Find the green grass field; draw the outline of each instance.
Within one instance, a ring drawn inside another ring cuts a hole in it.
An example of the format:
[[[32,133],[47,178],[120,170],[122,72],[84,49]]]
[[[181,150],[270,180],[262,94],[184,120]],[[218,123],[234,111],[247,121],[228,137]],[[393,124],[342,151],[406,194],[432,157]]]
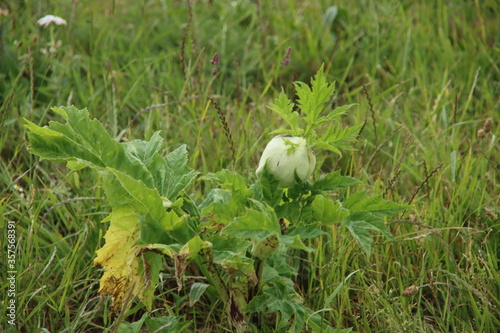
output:
[[[295,81],[308,82],[323,63],[329,80],[337,82],[332,106],[357,103],[343,120],[350,125],[365,123],[354,150],[340,157],[319,150],[315,180],[323,173],[338,170],[363,182],[349,191],[366,190],[411,207],[387,222],[395,239],[377,237],[370,258],[347,233],[335,227],[331,235],[307,244],[318,250],[305,256],[295,284],[305,303],[338,328],[352,328],[353,332],[498,332],[500,325],[500,123],[500,5],[495,1],[375,1],[371,0],[203,1],[146,0],[142,1],[45,1],[25,0],[1,3],[0,29],[0,240],[3,254],[0,258],[0,332],[116,332],[119,321],[136,322],[146,311],[140,302],[118,319],[111,311],[111,300],[98,295],[102,267],[93,267],[96,250],[102,246],[107,225],[99,222],[110,212],[98,176],[86,169],[71,173],[63,163],[41,161],[29,152],[23,117],[41,126],[61,118],[49,110],[52,106],[71,105],[87,109],[114,136],[123,140],[148,139],[159,129],[169,152],[185,143],[189,152],[189,166],[204,174],[232,167],[251,180],[271,132],[283,123],[267,106],[284,90],[292,99]],[[203,298],[190,308],[186,290],[178,292],[172,270],[165,266],[156,293],[153,316],[180,316],[191,323],[188,332],[228,332],[219,305]],[[48,13],[66,18],[66,26],[40,27],[36,21]],[[15,269],[9,269],[8,253],[10,222],[15,222]],[[186,190],[200,202],[209,189],[201,180]],[[10,325],[7,306],[11,300],[16,300],[15,326]],[[216,101],[228,122],[225,130],[209,98]],[[11,271],[15,271],[15,296],[9,295]],[[234,142],[234,153],[229,146],[225,133],[228,128]],[[220,55],[220,64],[210,64],[215,51]],[[291,51],[288,65],[281,64],[289,47]]]

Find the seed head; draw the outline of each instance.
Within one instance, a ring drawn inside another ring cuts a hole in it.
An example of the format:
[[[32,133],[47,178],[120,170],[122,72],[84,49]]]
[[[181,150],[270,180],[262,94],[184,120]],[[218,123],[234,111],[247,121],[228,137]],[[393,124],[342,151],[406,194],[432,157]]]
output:
[[[488,133],[489,132],[491,131],[493,125],[493,121],[492,118],[487,118],[483,123],[483,128],[484,132]]]
[[[416,285],[412,285],[408,287],[402,292],[402,296],[404,297],[408,297],[412,296],[418,292],[418,287],[414,286]]]

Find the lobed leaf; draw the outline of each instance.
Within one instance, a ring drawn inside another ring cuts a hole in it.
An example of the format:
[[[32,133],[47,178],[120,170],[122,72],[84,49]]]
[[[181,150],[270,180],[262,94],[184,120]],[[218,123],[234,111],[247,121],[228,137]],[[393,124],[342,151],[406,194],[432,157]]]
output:
[[[334,203],[323,195],[317,195],[312,203],[312,206],[314,214],[314,219],[324,224],[330,225],[336,223],[340,223],[345,218],[349,215],[349,211],[343,207],[339,202]]]
[[[259,198],[260,199],[275,209],[279,204],[282,199],[283,195],[283,189],[279,187],[280,181],[271,173],[267,167],[265,167],[260,175],[258,184]]]
[[[287,133],[293,136],[302,136],[303,130],[299,126],[299,116],[297,112],[293,110],[295,104],[291,102],[282,90],[275,103],[270,103],[269,108],[275,112],[285,120],[291,128],[291,132]]]
[[[328,84],[324,71],[324,66],[323,64],[311,81],[311,87],[302,82],[295,83],[296,90],[298,98],[298,102],[302,112],[306,114],[305,120],[309,124],[315,123],[324,107],[325,103],[329,101],[334,91],[335,85],[333,84]]]
[[[328,122],[334,121],[335,120],[341,116],[346,114],[348,110],[358,104],[349,104],[341,106],[340,106],[334,109],[328,113],[328,115],[321,117],[318,118],[315,123],[318,125]]]
[[[357,135],[363,124],[362,124],[351,127],[341,128],[334,126],[330,126],[328,130],[316,141],[315,145],[321,148],[326,149],[332,151],[341,156],[341,152],[340,149],[353,150],[353,148],[349,145],[356,140]]]
[[[78,165],[79,170],[83,164],[102,172],[103,168],[110,167],[128,174],[134,178],[140,179],[148,186],[153,187],[153,180],[149,171],[142,161],[131,152],[127,150],[127,145],[119,143],[112,139],[98,120],[89,118],[89,112],[85,109],[79,110],[74,107],[53,108],[53,110],[64,115],[67,121],[65,125],[54,121],[50,122],[48,128],[42,128],[26,120],[25,126],[28,130],[28,136],[30,143],[30,151],[44,159],[70,162],[67,167]]]
[[[278,222],[277,218],[272,218],[267,214],[261,211],[258,211],[254,209],[247,209],[246,215],[235,218],[235,220],[226,226],[222,231],[223,234],[227,234],[234,235],[246,238],[252,238],[254,237],[258,239],[264,238],[273,233],[281,234],[281,228]]]
[[[321,191],[334,191],[341,190],[354,185],[361,183],[360,181],[355,178],[347,176],[340,175],[340,170],[328,174],[319,179],[313,186],[313,189]]]
[[[390,216],[408,207],[407,206],[398,204],[392,201],[386,200],[380,196],[370,197],[366,191],[360,191],[362,192],[357,192],[350,195],[343,204],[343,206],[351,211],[364,211],[369,212],[374,215],[378,217]]]

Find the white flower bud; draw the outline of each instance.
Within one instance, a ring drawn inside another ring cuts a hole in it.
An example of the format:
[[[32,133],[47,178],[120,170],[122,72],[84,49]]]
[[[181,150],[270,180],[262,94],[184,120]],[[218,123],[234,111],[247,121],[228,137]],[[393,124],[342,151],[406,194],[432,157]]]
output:
[[[268,169],[280,182],[280,187],[292,187],[295,183],[295,171],[299,178],[304,181],[311,175],[314,170],[316,162],[316,158],[310,148],[309,148],[305,139],[301,137],[281,136],[276,136],[267,145],[261,157],[258,167],[256,171],[257,175],[261,174],[267,164]]]

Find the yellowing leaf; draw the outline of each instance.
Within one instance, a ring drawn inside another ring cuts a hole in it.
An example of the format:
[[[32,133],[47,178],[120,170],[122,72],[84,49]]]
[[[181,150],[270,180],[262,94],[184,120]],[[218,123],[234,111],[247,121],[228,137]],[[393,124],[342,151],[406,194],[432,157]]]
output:
[[[149,309],[151,306],[151,299],[145,294],[145,290],[151,282],[141,274],[143,264],[140,255],[142,246],[138,245],[139,229],[139,216],[137,212],[131,208],[123,207],[113,211],[109,218],[111,223],[105,237],[106,241],[105,245],[97,251],[97,256],[94,261],[94,265],[102,265],[105,271],[100,281],[100,288],[99,292],[103,295],[112,295],[113,299],[113,310],[119,310],[127,306],[128,300],[131,300],[134,296],[138,296]]]

